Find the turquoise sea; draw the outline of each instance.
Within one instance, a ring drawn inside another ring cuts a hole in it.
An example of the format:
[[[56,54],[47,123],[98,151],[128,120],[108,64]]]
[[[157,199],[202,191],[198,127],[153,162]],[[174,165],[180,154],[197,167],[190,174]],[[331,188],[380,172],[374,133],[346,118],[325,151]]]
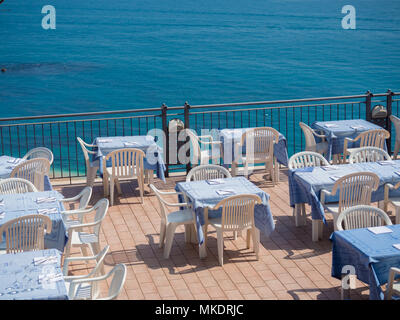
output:
[[[186,101],[193,105],[198,104],[298,98],[361,94],[369,90],[382,93],[389,89],[400,90],[400,0],[355,0],[349,1],[333,0],[161,0],[119,0],[115,1],[97,0],[34,0],[5,0],[0,5],[0,68],[7,68],[6,73],[0,73],[0,108],[2,117],[153,107],[158,107],[164,102],[170,106],[182,105]],[[42,7],[49,4],[56,8],[56,30],[45,30],[41,27]],[[356,30],[344,30],[341,25],[343,5],[352,4],[356,9]]]

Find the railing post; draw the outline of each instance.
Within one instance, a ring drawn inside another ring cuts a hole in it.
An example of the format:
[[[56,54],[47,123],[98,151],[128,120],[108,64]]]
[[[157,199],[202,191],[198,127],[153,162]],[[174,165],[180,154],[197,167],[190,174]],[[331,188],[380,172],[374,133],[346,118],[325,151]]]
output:
[[[166,169],[165,176],[169,178],[169,133],[167,119],[167,111],[168,107],[164,102],[161,107],[162,127],[162,129],[164,133],[164,141],[163,145],[164,149]]]
[[[393,93],[390,88],[387,92],[386,111],[387,109],[386,127],[390,134],[390,136],[387,140],[387,146],[388,152],[391,156],[392,153],[391,144],[391,136],[392,132],[391,127],[391,122],[390,117],[392,113],[392,107]]]
[[[368,90],[366,93],[366,120],[370,122],[371,122],[372,118],[372,116],[371,103],[373,94]]]
[[[184,105],[184,123],[185,129],[189,129],[190,127],[190,106],[187,101],[186,101]],[[186,172],[188,173],[191,169],[190,157],[189,155],[189,160],[186,166]],[[186,142],[188,142],[188,137],[189,139],[188,135],[186,138]]]

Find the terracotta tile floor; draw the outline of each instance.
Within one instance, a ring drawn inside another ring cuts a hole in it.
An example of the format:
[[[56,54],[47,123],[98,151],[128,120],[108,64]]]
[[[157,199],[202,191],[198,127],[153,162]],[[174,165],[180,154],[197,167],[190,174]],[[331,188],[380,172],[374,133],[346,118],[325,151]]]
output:
[[[273,187],[262,170],[252,174],[250,180],[270,195],[270,205],[275,221],[276,229],[269,238],[261,234],[260,260],[256,261],[253,251],[246,249],[246,240],[240,237],[235,241],[231,234],[226,234],[224,254],[224,267],[219,266],[217,259],[217,250],[216,233],[211,226],[207,246],[207,259],[199,259],[197,245],[184,243],[184,227],[178,228],[175,236],[170,258],[166,261],[163,257],[163,250],[158,247],[159,239],[160,211],[156,197],[150,194],[147,186],[144,203],[140,205],[136,183],[122,183],[123,195],[116,198],[115,205],[109,209],[108,214],[102,224],[101,239],[101,246],[110,245],[110,250],[105,260],[107,272],[116,264],[123,263],[127,266],[128,272],[124,288],[118,299],[313,299],[340,299],[340,281],[331,277],[331,245],[329,236],[333,229],[332,220],[328,219],[328,223],[324,228],[323,240],[315,243],[311,241],[311,217],[307,217],[307,226],[295,227],[289,202],[288,188],[286,171],[282,169],[279,184]],[[357,280],[357,289],[352,291],[352,299],[368,299],[369,291],[366,285]],[[184,180],[184,176],[168,178],[166,184],[158,180],[154,181],[157,187],[164,190],[174,190],[175,183]],[[84,185],[67,185],[54,187],[67,197],[77,194]],[[103,196],[102,184],[98,183],[93,189],[92,205]],[[71,274],[85,273],[87,266],[80,264],[72,264]],[[107,290],[105,283],[102,289]]]

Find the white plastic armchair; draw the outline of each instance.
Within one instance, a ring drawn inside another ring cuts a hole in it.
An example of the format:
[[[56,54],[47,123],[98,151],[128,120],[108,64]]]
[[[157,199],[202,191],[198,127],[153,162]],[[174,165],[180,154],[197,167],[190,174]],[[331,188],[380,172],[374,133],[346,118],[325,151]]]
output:
[[[0,227],[0,242],[3,242],[3,234],[5,235],[6,253],[15,253],[27,251],[35,251],[44,249],[44,237],[45,233],[50,234],[52,229],[52,224],[51,220],[48,216],[40,214],[33,214],[19,217],[11,220],[7,222]]]
[[[122,289],[125,282],[127,270],[125,264],[118,264],[108,273],[102,276],[82,279],[73,280],[70,284],[69,291],[68,295],[70,300],[112,300],[117,298],[119,294]],[[110,277],[112,277],[107,296],[101,298],[99,291],[93,289],[98,287],[99,282],[103,281],[107,281]]]
[[[84,213],[78,212],[87,208],[92,194],[92,187],[85,187],[79,194],[74,197],[60,199],[59,201],[65,204],[70,202],[70,205],[73,205],[73,202],[79,201],[78,209],[66,210],[61,212],[62,217],[67,227],[78,224],[82,224],[83,222]],[[76,214],[77,219],[73,219]],[[70,212],[74,211],[74,213]]]
[[[292,170],[310,167],[329,166],[329,162],[320,154],[315,152],[309,151],[300,152],[295,154],[290,157],[288,164],[288,169]],[[293,215],[295,219],[295,226],[306,225],[306,213],[305,204],[303,203],[301,204],[295,204],[293,211]]]
[[[302,122],[299,122],[299,125],[304,133],[306,145],[306,151],[310,151],[315,152],[322,154],[326,154],[328,150],[328,143],[326,140],[326,136],[318,133],[306,124]],[[321,138],[321,142],[317,143],[315,137]]]
[[[390,197],[390,191],[392,190],[394,191],[400,188],[400,182],[396,183],[393,187],[393,185],[389,183],[385,184],[384,189],[384,210],[387,214],[388,212],[388,205],[391,204],[395,209],[395,222],[396,224],[400,224],[400,197],[398,196],[394,197]]]
[[[187,203],[187,198],[183,193],[179,192],[164,192],[159,190],[152,184],[150,184],[150,187],[154,192],[159,202],[161,214],[160,239],[160,248],[164,246],[165,241],[164,256],[165,260],[169,257],[172,246],[174,235],[176,228],[180,225],[185,225],[185,238],[186,242],[189,242],[189,237],[190,233],[189,229],[190,225],[195,226],[194,211],[193,213],[191,204]],[[167,195],[179,195],[183,196],[186,202],[184,203],[171,203],[167,201],[162,197]],[[168,213],[167,207],[180,208],[184,208],[179,210]]]
[[[221,166],[217,165],[201,165],[195,167],[190,170],[186,178],[186,181],[195,181],[213,179],[225,178],[229,178],[232,176],[231,175],[227,169]]]
[[[38,147],[33,149],[32,149],[27,152],[22,159],[25,160],[29,160],[39,158],[43,158],[48,160],[51,166],[54,160],[54,156],[51,150],[47,148],[43,147]]]
[[[262,202],[259,196],[251,194],[240,194],[242,195],[231,196],[220,201],[213,209],[214,210],[222,209],[222,214],[220,218],[209,219],[208,223],[205,227],[205,236],[207,236],[208,224],[212,225],[217,230],[217,238],[218,256],[220,265],[223,266],[223,254],[224,244],[223,233],[227,231],[239,232],[243,230],[247,230],[247,248],[250,249],[250,235],[253,241],[254,249],[258,260],[260,238],[259,229],[255,227],[254,218],[254,209],[256,204],[260,204]]]
[[[101,199],[91,208],[83,210],[72,210],[63,214],[67,216],[70,215],[81,214],[85,215],[95,211],[94,218],[92,222],[77,224],[72,225],[67,229],[69,238],[66,246],[65,250],[64,259],[70,256],[72,247],[78,247],[82,250],[83,256],[89,256],[87,249],[89,247],[94,255],[100,252],[99,240],[101,224],[105,217],[107,213],[109,205],[108,199]]]
[[[395,282],[395,277],[396,277],[400,276],[400,269],[395,267],[391,267],[389,273],[387,288],[385,295],[385,300],[392,300],[393,295],[400,296],[400,282],[398,281]]]
[[[352,151],[349,156],[349,162],[350,164],[354,163],[369,162],[374,162],[391,160],[391,158],[388,153],[384,150],[380,148],[374,147],[360,147],[362,148],[357,148]]]
[[[88,149],[89,148],[93,149],[98,147],[97,145],[89,144],[85,142],[79,137],[77,137],[77,139],[81,147],[82,151],[84,155],[86,165],[87,185],[88,186],[93,186],[94,182],[96,178],[97,172],[99,168],[99,160],[91,161],[90,156],[96,154],[96,152],[92,150]]]
[[[14,194],[19,193],[36,192],[38,191],[34,185],[29,181],[24,179],[16,178],[10,178],[8,179],[0,180],[0,194]]]
[[[44,179],[46,175],[49,175],[50,167],[50,163],[47,159],[41,158],[35,158],[37,159],[28,160],[21,163],[14,168],[10,174],[10,178],[21,178],[29,181],[36,187],[38,191],[44,191]]]
[[[194,165],[198,164],[202,165],[205,164],[209,164],[210,160],[214,164],[220,163],[220,159],[223,158],[222,149],[222,145],[220,141],[214,141],[212,136],[208,135],[198,136],[193,130],[189,129],[185,129],[186,136],[189,136],[192,147],[191,149],[193,158],[192,159]],[[201,145],[205,147],[201,148]]]
[[[336,230],[340,231],[361,228],[366,228],[385,225],[393,225],[390,219],[384,211],[376,207],[369,206],[365,205],[359,205],[357,206],[351,207],[341,212],[338,217],[336,223]]]
[[[235,145],[235,154],[241,156],[244,144],[245,146],[245,156],[241,157],[244,168],[244,175],[247,179],[248,175],[249,166],[258,163],[264,163],[266,172],[270,174],[271,179],[274,185],[277,181],[278,173],[278,165],[276,162],[274,168],[274,146],[279,140],[279,132],[275,129],[271,127],[257,127],[245,131],[242,135],[240,143]],[[236,172],[236,168],[238,164],[237,158],[233,162],[233,172]]]
[[[328,212],[332,214],[334,221],[334,225],[335,231],[337,226],[336,222],[339,215],[345,209],[358,205],[370,205],[372,192],[378,189],[379,183],[379,178],[376,174],[369,172],[359,172],[340,177],[335,183],[331,191],[322,188],[320,197],[321,203]],[[336,203],[325,203],[326,197],[331,196],[335,196],[339,191],[339,201]]]
[[[382,149],[384,149],[385,144],[385,140],[389,138],[391,134],[387,130],[383,129],[373,129],[375,130],[370,130],[360,133],[357,137],[353,139],[349,138],[345,138],[344,143],[343,160],[345,163],[347,158],[356,148],[348,148],[348,143],[353,143],[359,141],[360,143],[359,147],[376,147]]]
[[[393,155],[393,159],[397,159],[397,156],[399,152],[400,148],[400,119],[397,117],[393,115],[392,115],[389,117],[395,128],[396,135],[395,140],[395,145]]]

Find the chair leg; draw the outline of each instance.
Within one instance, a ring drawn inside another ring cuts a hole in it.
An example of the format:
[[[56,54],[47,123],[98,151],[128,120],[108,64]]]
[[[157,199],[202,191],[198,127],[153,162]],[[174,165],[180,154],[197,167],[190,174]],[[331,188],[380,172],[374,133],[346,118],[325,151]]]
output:
[[[400,207],[396,206],[395,212],[396,210],[396,216],[395,220],[396,224],[400,224]]]
[[[219,227],[217,230],[217,238],[218,256],[219,262],[222,267],[223,265],[223,253],[224,245],[223,232]]]
[[[109,188],[108,177],[104,172],[103,175],[103,185],[104,193],[104,197],[108,197],[109,193]]]
[[[206,246],[206,244],[208,236],[208,226],[210,225],[206,224],[201,228],[203,228],[204,242],[204,246]]]
[[[398,141],[396,141],[395,144],[393,155],[393,159],[396,160],[400,149],[400,142]]]
[[[259,251],[260,237],[260,233],[259,229],[253,226],[252,229],[248,229],[251,230],[251,234],[253,239],[253,243],[254,251],[255,251],[257,260],[259,259]]]
[[[246,232],[247,236],[246,234],[246,248],[249,249],[250,249],[250,241],[251,231],[252,231],[251,229],[247,229]]]
[[[141,201],[142,204],[144,201],[143,197],[144,191],[144,181],[143,176],[139,176],[141,177],[138,177],[138,183],[140,195]]]
[[[185,239],[185,243],[190,243],[191,241],[192,234],[191,236],[192,230],[192,225],[190,224],[186,224],[184,225],[185,231],[184,235]]]
[[[166,227],[166,241],[164,251],[164,258],[167,259],[168,259],[170,254],[174,237],[175,232],[177,225],[174,223],[168,223]]]
[[[113,177],[111,177],[110,180],[110,206],[113,206],[114,198],[114,185],[115,181]]]
[[[87,181],[86,185],[92,187],[96,178],[98,167],[88,167],[87,170]]]
[[[304,225],[306,225],[306,214],[305,203],[302,203],[301,206],[302,223]]]
[[[166,230],[166,226],[164,222],[161,222],[160,229],[160,238],[159,247],[162,248],[164,246]]]
[[[120,183],[117,178],[116,180],[115,178],[115,184],[119,195],[123,194],[122,193],[122,191]]]
[[[248,165],[247,161],[244,165],[244,175],[246,178],[247,180],[248,178],[248,174],[249,176],[248,171]]]
[[[235,241],[236,239],[237,241],[238,233],[237,231],[233,231],[233,235]]]

